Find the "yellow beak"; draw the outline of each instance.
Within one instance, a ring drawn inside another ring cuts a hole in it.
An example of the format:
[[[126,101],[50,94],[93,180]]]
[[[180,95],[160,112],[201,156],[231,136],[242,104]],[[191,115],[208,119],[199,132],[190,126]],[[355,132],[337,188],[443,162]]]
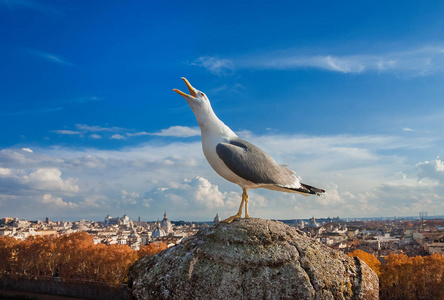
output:
[[[193,96],[191,97],[196,97],[196,94],[193,87],[191,85],[186,78],[182,77],[181,79],[184,81],[187,86],[188,89],[190,93],[191,94],[189,95],[177,89],[173,89],[175,92],[184,97],[190,97],[190,95]]]

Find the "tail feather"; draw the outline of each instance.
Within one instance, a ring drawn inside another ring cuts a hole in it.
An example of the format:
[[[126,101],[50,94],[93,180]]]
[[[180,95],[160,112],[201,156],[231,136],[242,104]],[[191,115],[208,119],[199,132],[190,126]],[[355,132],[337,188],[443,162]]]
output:
[[[299,193],[307,195],[310,194],[314,195],[321,196],[321,194],[325,193],[325,190],[321,189],[308,185],[301,183],[301,188],[289,188],[285,187],[285,188],[293,191]]]

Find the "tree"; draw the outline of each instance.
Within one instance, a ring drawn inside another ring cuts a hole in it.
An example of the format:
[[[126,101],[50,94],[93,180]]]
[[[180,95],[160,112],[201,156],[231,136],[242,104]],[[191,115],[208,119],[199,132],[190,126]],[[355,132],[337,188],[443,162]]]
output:
[[[380,286],[381,294],[383,299],[425,299],[444,299],[444,285],[443,281],[444,271],[444,256],[441,254],[435,254],[425,257],[421,256],[409,257],[403,254],[398,255],[391,254],[386,257],[386,264],[381,267]]]
[[[153,243],[147,246],[143,246],[140,251],[135,251],[126,245],[112,245],[108,246],[101,244],[95,245],[92,237],[83,231],[58,237],[54,236],[32,236],[21,242],[10,237],[0,237],[0,275],[9,274],[18,277],[23,275],[42,276],[53,276],[57,274],[63,280],[84,280],[102,282],[112,286],[126,282],[129,268],[138,258],[147,255],[152,255],[167,248],[166,243]]]
[[[147,245],[143,245],[138,252],[138,255],[139,259],[145,256],[149,255],[153,255],[168,248],[167,244],[162,242],[155,242]]]
[[[7,273],[11,273],[14,267],[14,265],[16,261],[16,254],[18,242],[15,238],[7,236],[3,236],[5,237],[0,237],[0,275]]]
[[[126,282],[129,268],[138,258],[137,252],[133,250],[127,245],[111,245],[109,246],[101,245],[102,250],[104,250],[104,253],[100,253],[99,256],[101,260],[100,264],[100,272],[99,281],[105,282],[110,285],[119,284]]]
[[[369,267],[375,271],[378,276],[380,276],[380,268],[381,264],[377,258],[373,255],[361,250],[357,249],[350,253],[348,255],[352,257],[357,257],[364,261]]]
[[[65,280],[72,279],[84,279],[89,280],[87,275],[88,271],[87,269],[90,263],[91,258],[90,254],[91,250],[94,246],[93,237],[84,232],[78,232],[67,235],[64,235],[59,238],[57,247],[59,255],[58,264],[58,272],[61,278]]]

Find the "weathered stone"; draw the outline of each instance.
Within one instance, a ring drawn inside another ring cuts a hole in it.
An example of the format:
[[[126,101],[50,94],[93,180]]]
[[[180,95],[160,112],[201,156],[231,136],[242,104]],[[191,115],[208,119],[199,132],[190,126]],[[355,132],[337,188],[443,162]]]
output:
[[[260,219],[240,219],[229,224],[223,223],[200,230],[196,235],[186,239],[180,244],[153,256],[142,258],[131,267],[129,277],[130,293],[134,299],[336,299],[378,299],[378,278],[374,271],[358,258],[352,258],[325,246],[306,236],[300,231],[279,222]]]

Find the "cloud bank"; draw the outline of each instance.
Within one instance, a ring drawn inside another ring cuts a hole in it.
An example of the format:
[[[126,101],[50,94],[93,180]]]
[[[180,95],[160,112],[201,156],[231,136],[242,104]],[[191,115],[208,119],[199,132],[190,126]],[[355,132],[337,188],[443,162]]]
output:
[[[148,143],[116,150],[82,149],[57,147],[43,148],[4,149],[0,151],[0,210],[11,216],[23,218],[43,218],[47,216],[64,220],[85,218],[101,220],[106,214],[119,215],[126,213],[135,219],[139,216],[146,220],[155,220],[161,217],[165,209],[173,219],[205,221],[212,220],[217,212],[222,218],[235,214],[240,201],[241,189],[218,176],[207,163],[202,153],[200,141]],[[327,136],[314,136],[269,134],[260,136],[249,133],[249,140],[270,153],[278,163],[285,163],[301,177],[302,182],[327,189],[325,197],[308,197],[259,189],[250,191],[250,215],[257,217],[280,219],[337,216],[341,217],[415,215],[421,210],[444,214],[444,167],[440,158],[413,162],[398,154],[401,152],[421,153],[426,149],[435,149],[440,141],[423,137],[374,135],[366,136],[341,135]],[[103,132],[109,132],[101,128],[94,128]]]

